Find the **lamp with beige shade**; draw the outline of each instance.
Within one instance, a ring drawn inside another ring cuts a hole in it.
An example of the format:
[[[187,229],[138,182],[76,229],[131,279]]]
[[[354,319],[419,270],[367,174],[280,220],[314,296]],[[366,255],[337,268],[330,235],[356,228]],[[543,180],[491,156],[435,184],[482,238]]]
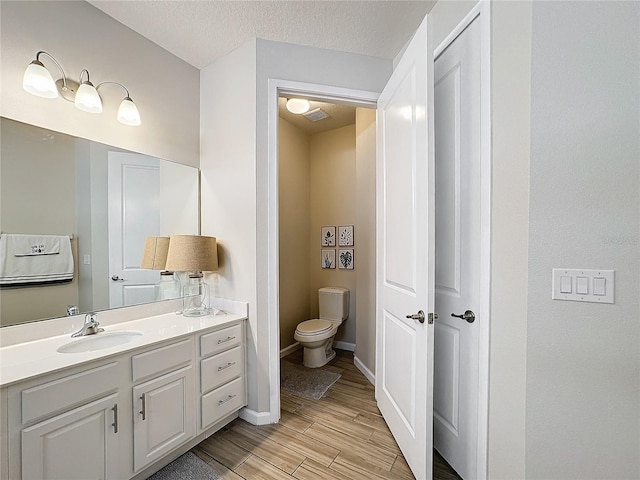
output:
[[[160,280],[157,297],[158,300],[163,300],[179,298],[181,294],[180,280],[175,276],[173,271],[166,270],[165,266],[169,247],[170,237],[156,236],[148,236],[145,241],[143,255],[140,267],[145,269],[160,270]]]
[[[218,264],[216,238],[207,236],[191,235],[175,235],[170,238],[165,268],[174,271],[188,272],[188,279],[182,289],[183,303],[183,316],[201,316],[211,314],[209,303],[209,288],[204,280],[203,271],[217,271]]]

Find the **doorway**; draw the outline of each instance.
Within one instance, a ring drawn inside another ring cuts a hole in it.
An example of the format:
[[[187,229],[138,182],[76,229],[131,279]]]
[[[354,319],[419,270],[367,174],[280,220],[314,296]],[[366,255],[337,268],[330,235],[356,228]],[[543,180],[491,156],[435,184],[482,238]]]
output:
[[[375,199],[375,110],[315,100],[295,99],[309,102],[308,111],[298,114],[288,112],[285,97],[279,98],[279,153],[278,181],[279,211],[279,304],[280,355],[284,356],[301,347],[294,338],[295,329],[302,321],[319,317],[318,290],[323,287],[340,287],[349,290],[349,316],[338,329],[333,345],[339,349],[354,352],[358,335],[373,335],[375,330],[358,319],[371,318],[375,304]],[[363,340],[359,349],[360,359],[366,364],[368,351]]]

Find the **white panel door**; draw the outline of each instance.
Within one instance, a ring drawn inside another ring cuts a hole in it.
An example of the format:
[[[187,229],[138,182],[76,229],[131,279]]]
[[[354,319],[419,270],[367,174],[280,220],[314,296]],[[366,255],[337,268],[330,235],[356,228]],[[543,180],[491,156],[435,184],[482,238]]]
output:
[[[419,479],[432,478],[433,366],[433,325],[406,317],[421,311],[427,316],[433,310],[434,234],[433,95],[432,48],[428,47],[428,18],[424,19],[378,100],[377,123],[377,237],[378,245],[377,298],[376,401],[414,475]]]
[[[479,358],[479,317],[472,323],[450,315],[460,315],[467,311],[478,312],[480,303],[480,29],[480,22],[477,17],[435,61],[434,113],[435,121],[436,220],[435,301],[439,317],[435,326],[434,428],[434,446],[462,478],[475,478],[477,474]]]
[[[110,290],[110,308],[151,302],[155,300],[160,279],[159,271],[141,269],[140,265],[146,236],[159,235],[160,225],[160,168],[158,159],[144,155],[118,152],[108,152],[108,202]]]

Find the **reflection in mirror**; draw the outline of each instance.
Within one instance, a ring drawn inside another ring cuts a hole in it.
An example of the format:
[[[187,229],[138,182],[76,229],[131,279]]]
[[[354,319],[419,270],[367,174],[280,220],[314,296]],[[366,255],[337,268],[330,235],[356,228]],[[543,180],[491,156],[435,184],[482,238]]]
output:
[[[64,316],[69,306],[78,306],[80,313],[150,302],[157,300],[160,271],[141,269],[140,265],[146,236],[154,235],[199,234],[199,214],[198,169],[6,119],[0,118],[0,231],[4,234],[30,234],[70,236],[74,267],[73,281],[64,283],[0,289],[0,322],[2,326]]]

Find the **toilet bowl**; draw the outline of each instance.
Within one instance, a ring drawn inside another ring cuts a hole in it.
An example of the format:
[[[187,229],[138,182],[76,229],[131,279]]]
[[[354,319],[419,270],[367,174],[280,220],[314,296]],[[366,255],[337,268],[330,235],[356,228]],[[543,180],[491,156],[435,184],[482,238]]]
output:
[[[334,358],[336,354],[332,347],[334,338],[338,328],[348,316],[349,306],[349,290],[341,287],[324,287],[319,290],[319,318],[303,321],[298,325],[294,334],[294,339],[304,347],[304,365],[309,368],[317,368],[323,366]]]

